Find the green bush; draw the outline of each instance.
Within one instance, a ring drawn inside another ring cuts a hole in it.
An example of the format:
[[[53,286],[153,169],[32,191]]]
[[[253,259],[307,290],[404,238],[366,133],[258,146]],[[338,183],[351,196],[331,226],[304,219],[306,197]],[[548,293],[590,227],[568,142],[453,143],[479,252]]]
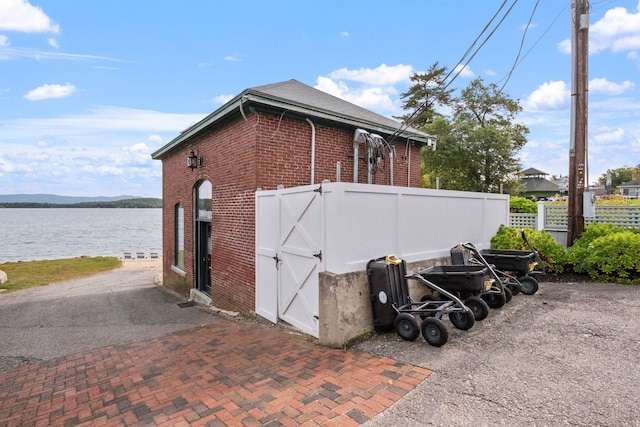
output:
[[[623,231],[612,234],[598,237],[591,242],[588,247],[589,253],[586,263],[586,270],[591,277],[599,280],[612,281],[628,284],[640,284],[640,258],[638,255],[640,252],[640,234],[632,231]]]
[[[531,200],[523,197],[515,196],[510,196],[510,212],[519,213],[538,213],[538,205]]]
[[[566,260],[567,266],[577,273],[587,273],[587,268],[589,264],[589,258],[591,254],[590,244],[597,238],[625,231],[628,229],[610,224],[603,224],[595,223],[586,226],[584,231],[579,238],[575,240],[572,246],[567,249],[566,256]]]
[[[500,225],[498,232],[491,238],[490,244],[492,249],[515,249],[519,250],[523,247],[524,243],[522,239],[520,230],[516,228],[512,227],[508,227],[504,225]]]
[[[526,238],[545,263],[546,270],[550,272],[561,273],[564,269],[566,251],[553,237],[549,232],[543,230],[537,231],[530,229],[525,229]],[[530,250],[522,238],[521,231],[516,228],[501,225],[497,233],[491,240],[491,249],[497,249]]]

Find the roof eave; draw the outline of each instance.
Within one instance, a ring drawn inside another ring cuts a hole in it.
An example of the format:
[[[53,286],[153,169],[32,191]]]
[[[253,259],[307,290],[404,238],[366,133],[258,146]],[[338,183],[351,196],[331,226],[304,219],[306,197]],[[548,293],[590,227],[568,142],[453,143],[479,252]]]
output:
[[[230,114],[234,111],[239,108],[241,98],[245,94],[243,92],[203,119],[184,130],[176,137],[167,144],[151,154],[152,159],[161,159],[166,154],[192,136],[224,117]]]

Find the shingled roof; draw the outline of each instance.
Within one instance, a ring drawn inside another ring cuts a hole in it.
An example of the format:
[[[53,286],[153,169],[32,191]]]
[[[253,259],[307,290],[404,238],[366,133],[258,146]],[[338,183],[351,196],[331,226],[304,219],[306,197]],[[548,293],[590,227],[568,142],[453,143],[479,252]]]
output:
[[[220,121],[233,114],[237,114],[248,110],[251,105],[258,105],[280,111],[289,111],[295,114],[319,120],[343,127],[361,128],[385,136],[393,135],[402,125],[398,122],[292,79],[287,81],[249,88],[245,90],[221,107],[197,123],[188,128],[167,144],[152,154],[153,159],[163,159],[171,150],[202,130]],[[406,140],[407,138],[423,144],[433,137],[416,129],[408,127],[399,132],[398,138]]]

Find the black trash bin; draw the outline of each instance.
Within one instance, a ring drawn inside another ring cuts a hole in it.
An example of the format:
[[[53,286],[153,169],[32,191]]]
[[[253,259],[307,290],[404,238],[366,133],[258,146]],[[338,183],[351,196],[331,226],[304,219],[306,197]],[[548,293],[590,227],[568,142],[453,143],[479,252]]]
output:
[[[394,321],[398,311],[394,307],[401,307],[411,303],[406,282],[406,266],[404,260],[399,260],[396,258],[382,257],[369,261],[367,265],[367,271],[373,315],[374,330],[379,333],[387,332],[394,329]]]

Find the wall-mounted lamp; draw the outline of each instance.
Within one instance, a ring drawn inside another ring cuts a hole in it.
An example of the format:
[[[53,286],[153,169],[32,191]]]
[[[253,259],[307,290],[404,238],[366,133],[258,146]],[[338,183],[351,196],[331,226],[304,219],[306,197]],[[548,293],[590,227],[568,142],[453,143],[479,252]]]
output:
[[[193,170],[194,169],[199,167],[202,166],[203,162],[203,157],[198,155],[197,156],[193,149],[192,149],[187,157],[187,167]]]

